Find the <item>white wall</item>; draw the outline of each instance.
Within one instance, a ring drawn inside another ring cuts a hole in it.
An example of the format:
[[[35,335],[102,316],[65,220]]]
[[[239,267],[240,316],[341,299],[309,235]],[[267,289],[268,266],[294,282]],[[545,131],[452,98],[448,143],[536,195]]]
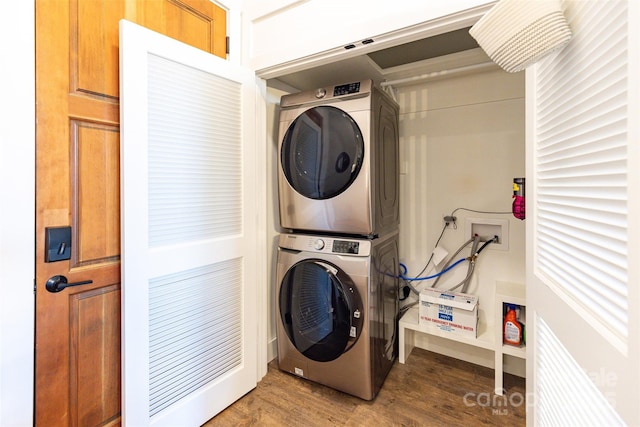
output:
[[[280,97],[288,92],[268,87],[266,100],[267,120],[267,204],[267,219],[266,240],[268,245],[267,252],[267,269],[268,273],[267,288],[267,308],[268,318],[267,339],[268,345],[267,354],[269,362],[277,356],[276,325],[275,297],[276,287],[276,271],[278,236],[281,231],[279,223],[277,175],[278,159],[278,149],[279,109]]]
[[[525,175],[525,128],[524,73],[512,74],[496,69],[396,88],[400,106],[401,194],[400,257],[411,273],[418,274],[426,262],[444,225],[443,216],[460,207],[483,211],[510,212],[512,199],[512,179]],[[495,250],[490,246],[481,253],[468,291],[479,296],[479,321],[493,325],[493,306],[496,280],[525,284],[525,224],[510,214],[503,215],[474,213],[460,210],[455,213],[458,229],[448,228],[439,245],[452,255],[460,245],[470,237],[470,232],[465,229],[465,218],[485,218],[509,221],[509,251]],[[464,263],[439,281],[438,288],[446,289],[463,279],[468,269]],[[470,246],[454,259],[469,255]],[[421,286],[432,286],[430,280]]]
[[[33,366],[33,328],[34,306],[33,280],[34,274],[34,167],[35,159],[34,30],[34,2],[13,2],[5,4],[0,19],[0,52],[2,59],[0,70],[0,90],[4,107],[0,128],[0,201],[0,284],[2,291],[0,302],[0,426],[32,426]]]
[[[333,56],[354,56],[408,41],[395,39],[397,29],[405,28],[425,33],[437,34],[464,27],[475,22],[492,1],[484,0],[452,0],[431,2],[405,1],[396,7],[383,0],[245,0],[245,18],[248,31],[252,36],[251,47],[246,51],[248,63],[257,71],[299,60],[307,61],[321,52]],[[429,29],[415,30],[419,25],[430,21]],[[362,44],[361,40],[374,38],[375,44]],[[292,43],[293,38],[305,38],[305,43]],[[342,47],[352,42],[356,48],[346,50]],[[444,22],[440,22],[443,16],[451,16]]]

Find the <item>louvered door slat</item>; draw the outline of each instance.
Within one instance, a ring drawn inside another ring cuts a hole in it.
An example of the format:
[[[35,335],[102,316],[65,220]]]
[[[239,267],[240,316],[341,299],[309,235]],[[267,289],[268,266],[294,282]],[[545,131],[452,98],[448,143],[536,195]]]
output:
[[[254,248],[256,235],[255,172],[251,131],[255,116],[255,79],[252,73],[206,53],[127,22],[121,22],[123,67],[123,184],[123,366],[124,424],[139,426],[201,425],[256,385],[257,371],[255,314],[256,254]]]
[[[539,272],[547,277],[561,297],[579,304],[609,333],[608,338],[623,344],[628,334],[626,257],[627,189],[628,182],[626,172],[627,147],[626,42],[625,31],[618,31],[625,26],[626,10],[618,5],[577,2],[568,9],[568,21],[593,26],[593,31],[578,31],[569,45],[555,59],[544,62],[536,70],[540,90],[536,94],[536,128],[537,214],[539,236],[537,247]]]

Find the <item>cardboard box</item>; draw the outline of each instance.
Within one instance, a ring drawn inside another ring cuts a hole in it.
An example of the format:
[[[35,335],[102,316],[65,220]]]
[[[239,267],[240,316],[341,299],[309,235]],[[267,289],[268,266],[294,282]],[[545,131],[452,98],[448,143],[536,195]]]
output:
[[[457,334],[472,338],[477,338],[478,308],[478,297],[474,295],[428,288],[420,292],[419,303],[419,324],[435,331]]]

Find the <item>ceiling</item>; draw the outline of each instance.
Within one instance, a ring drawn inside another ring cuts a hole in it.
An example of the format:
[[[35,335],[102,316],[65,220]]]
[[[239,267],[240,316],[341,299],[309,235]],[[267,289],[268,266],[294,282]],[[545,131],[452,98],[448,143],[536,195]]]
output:
[[[446,55],[479,47],[476,41],[469,34],[469,28],[464,28],[454,31],[407,43],[397,46],[369,53],[368,55],[380,68],[384,69]]]
[[[450,67],[458,67],[470,64],[489,61],[489,59],[479,47],[475,40],[468,33],[469,28],[462,28],[457,30],[414,41],[385,49],[296,72],[270,80],[268,84],[275,87],[285,85],[298,90],[308,90],[342,83],[367,79],[372,79],[376,83],[392,79],[418,75],[425,72],[437,71]]]

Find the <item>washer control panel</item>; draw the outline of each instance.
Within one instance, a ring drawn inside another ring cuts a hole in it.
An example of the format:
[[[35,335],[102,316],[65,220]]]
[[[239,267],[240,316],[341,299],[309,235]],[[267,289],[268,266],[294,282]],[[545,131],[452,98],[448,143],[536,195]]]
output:
[[[333,243],[332,252],[336,253],[351,254],[358,254],[359,250],[359,242],[355,241],[339,240],[334,240]]]
[[[368,256],[371,251],[371,240],[367,239],[349,238],[339,238],[327,236],[318,236],[295,234],[280,234],[279,247],[283,249],[320,253],[354,256]]]

